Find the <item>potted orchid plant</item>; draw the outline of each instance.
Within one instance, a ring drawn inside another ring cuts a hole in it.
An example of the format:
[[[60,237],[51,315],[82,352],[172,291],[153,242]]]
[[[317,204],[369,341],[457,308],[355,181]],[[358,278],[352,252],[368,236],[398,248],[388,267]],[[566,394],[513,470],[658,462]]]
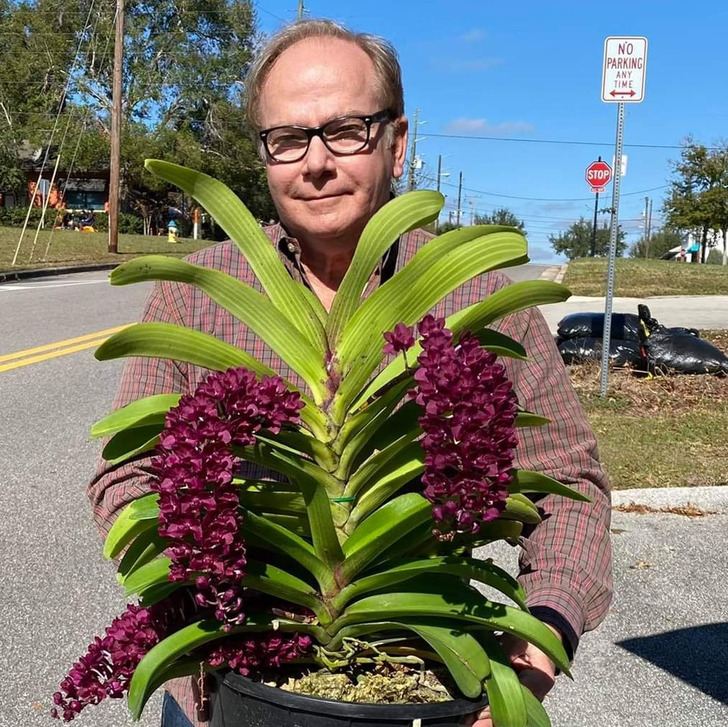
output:
[[[495,563],[472,558],[472,548],[501,539],[515,542],[524,524],[539,523],[539,513],[527,493],[552,493],[585,501],[587,497],[540,473],[512,467],[518,427],[542,425],[547,420],[521,409],[497,356],[527,357],[520,343],[488,327],[501,317],[530,306],[565,300],[570,293],[560,285],[543,281],[517,282],[443,320],[427,313],[455,288],[484,272],[527,261],[526,240],[516,228],[477,225],[448,232],[427,243],[404,268],[362,302],[360,293],[384,253],[402,233],[435,220],[444,202],[439,192],[415,191],[393,199],[369,221],[329,313],[309,290],[288,275],[272,245],[239,199],[222,184],[201,173],[162,161],[147,161],[148,169],[196,199],[236,243],[258,278],[265,294],[222,272],[157,255],[128,261],[111,274],[112,285],[164,279],[195,285],[252,330],[306,383],[301,389],[247,353],[201,332],[163,323],[140,323],[115,334],[95,352],[99,360],[128,356],[161,357],[193,363],[212,372],[194,393],[169,393],[144,398],[115,411],[93,426],[93,436],[110,437],[103,455],[116,463],[148,451],[154,476],[152,491],[129,504],[116,520],[105,543],[104,555],[118,561],[118,580],[135,600],[74,666],[55,695],[55,715],[70,720],[88,704],[126,695],[132,715],[138,718],[151,694],[174,677],[210,672],[217,677],[212,725],[319,724],[322,713],[347,725],[353,714],[365,724],[457,724],[487,701],[499,727],[539,727],[550,724],[542,705],[518,681],[495,637],[503,631],[535,643],[568,675],[568,657],[555,635],[528,611],[522,587]],[[426,705],[355,705],[287,692],[266,684],[273,673],[334,673],[347,671],[384,673],[441,671],[451,686],[445,702]],[[237,468],[244,459],[284,475],[287,484],[240,478]],[[294,708],[317,717],[290,722],[277,713],[283,701],[286,715]],[[474,584],[495,588],[508,604],[488,599]]]

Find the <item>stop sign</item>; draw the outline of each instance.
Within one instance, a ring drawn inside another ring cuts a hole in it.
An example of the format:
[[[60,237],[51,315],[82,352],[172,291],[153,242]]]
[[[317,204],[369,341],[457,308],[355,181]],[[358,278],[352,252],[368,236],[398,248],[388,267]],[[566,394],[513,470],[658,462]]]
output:
[[[609,164],[603,161],[599,160],[591,163],[587,166],[585,173],[586,180],[591,187],[591,191],[596,193],[603,192],[612,179],[612,170]]]

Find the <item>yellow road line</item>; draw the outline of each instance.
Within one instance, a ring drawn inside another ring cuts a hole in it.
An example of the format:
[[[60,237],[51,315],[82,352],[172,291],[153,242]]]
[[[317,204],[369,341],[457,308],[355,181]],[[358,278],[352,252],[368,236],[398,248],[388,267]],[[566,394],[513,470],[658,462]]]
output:
[[[129,326],[129,324],[85,335],[13,353],[0,356],[0,362],[9,361],[10,363],[0,364],[0,372],[9,370],[87,349],[99,345],[111,335]]]

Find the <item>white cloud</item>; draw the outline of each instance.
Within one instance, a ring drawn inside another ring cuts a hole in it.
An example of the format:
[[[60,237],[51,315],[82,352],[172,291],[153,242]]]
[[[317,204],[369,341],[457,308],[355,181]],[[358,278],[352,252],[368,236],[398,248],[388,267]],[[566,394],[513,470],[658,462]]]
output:
[[[527,122],[521,121],[506,121],[494,124],[485,119],[474,119],[462,117],[449,122],[445,127],[444,133],[481,135],[486,134],[490,135],[495,134],[516,134],[531,133],[536,129],[533,125]]]
[[[464,43],[477,43],[485,38],[485,31],[480,28],[472,28],[467,32],[460,37],[459,40]]]

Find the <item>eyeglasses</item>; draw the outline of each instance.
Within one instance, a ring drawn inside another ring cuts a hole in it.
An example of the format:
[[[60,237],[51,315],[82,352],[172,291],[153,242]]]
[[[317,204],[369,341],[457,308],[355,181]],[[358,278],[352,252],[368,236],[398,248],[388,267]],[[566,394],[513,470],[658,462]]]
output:
[[[330,151],[337,155],[353,155],[363,150],[369,142],[371,135],[371,127],[374,123],[391,121],[394,117],[393,113],[387,109],[368,115],[339,117],[317,127],[308,127],[293,125],[275,127],[260,131],[259,136],[263,143],[269,157],[274,161],[282,163],[292,163],[300,160],[306,155],[313,137],[319,137]]]

